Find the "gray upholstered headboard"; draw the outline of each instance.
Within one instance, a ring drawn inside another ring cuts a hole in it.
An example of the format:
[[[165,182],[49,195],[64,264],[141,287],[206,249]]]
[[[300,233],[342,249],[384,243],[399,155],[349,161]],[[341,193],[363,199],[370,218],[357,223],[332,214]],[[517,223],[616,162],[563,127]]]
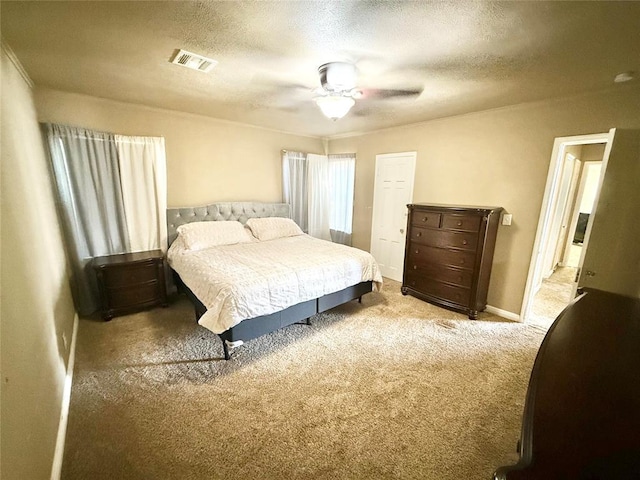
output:
[[[202,221],[212,221],[235,220],[239,221],[244,225],[249,218],[264,217],[283,217],[290,218],[290,205],[283,203],[236,202],[229,202],[227,203],[214,203],[209,205],[196,207],[172,208],[167,208],[167,221],[168,245],[171,245],[177,236],[177,228],[181,225],[188,223]]]

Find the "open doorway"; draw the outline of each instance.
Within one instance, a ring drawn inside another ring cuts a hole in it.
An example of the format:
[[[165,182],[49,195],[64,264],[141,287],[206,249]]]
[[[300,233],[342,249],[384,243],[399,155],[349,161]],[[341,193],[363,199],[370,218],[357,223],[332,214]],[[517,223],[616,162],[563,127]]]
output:
[[[548,328],[558,315],[575,296],[576,277],[584,255],[585,243],[585,235],[597,197],[603,171],[602,166],[609,134],[591,135],[556,139],[554,146],[538,232],[527,285],[521,318],[528,323],[533,323]]]
[[[593,209],[602,170],[602,160],[604,155],[605,143],[570,146],[573,153],[566,153],[563,177],[566,175],[570,178],[560,178],[561,189],[555,206],[554,219],[558,221],[559,227],[550,231],[545,250],[545,263],[539,287],[533,298],[529,322],[549,326],[572,299],[574,284],[582,252],[586,230]]]

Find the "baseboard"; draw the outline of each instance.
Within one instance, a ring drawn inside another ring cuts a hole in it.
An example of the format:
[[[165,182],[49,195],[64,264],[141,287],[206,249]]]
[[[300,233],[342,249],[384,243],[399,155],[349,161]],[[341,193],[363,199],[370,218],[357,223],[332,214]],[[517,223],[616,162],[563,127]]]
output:
[[[71,342],[68,362],[64,385],[60,418],[51,474],[51,480],[59,480],[61,476],[62,465],[63,459],[70,401],[72,382],[75,360],[76,343],[79,318],[76,312],[74,318]]]
[[[522,321],[519,314],[504,310],[488,305],[487,304],[485,311],[509,320],[520,322]]]

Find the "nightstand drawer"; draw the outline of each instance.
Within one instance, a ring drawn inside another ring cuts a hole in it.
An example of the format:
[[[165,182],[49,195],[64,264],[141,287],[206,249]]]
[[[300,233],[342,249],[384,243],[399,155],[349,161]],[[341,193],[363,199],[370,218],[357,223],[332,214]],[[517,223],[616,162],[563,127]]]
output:
[[[164,259],[161,250],[150,251],[119,254],[97,257],[93,259],[93,267],[96,273],[101,300],[101,312],[104,319],[108,320],[115,316],[134,312],[149,307],[159,305],[168,306],[164,273]]]
[[[157,279],[158,259],[149,259],[148,261],[135,263],[130,265],[103,267],[104,280],[107,287],[118,286],[135,285]]]
[[[106,288],[106,295],[110,309],[116,309],[126,307],[131,307],[154,303],[158,303],[160,296],[159,285],[157,279],[153,281],[133,287],[128,287]]]

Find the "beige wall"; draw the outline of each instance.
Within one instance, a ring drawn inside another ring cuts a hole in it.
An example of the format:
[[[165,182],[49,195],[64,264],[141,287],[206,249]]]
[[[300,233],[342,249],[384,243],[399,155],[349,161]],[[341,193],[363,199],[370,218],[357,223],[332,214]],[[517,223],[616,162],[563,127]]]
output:
[[[324,152],[321,140],[317,138],[293,135],[271,130],[217,120],[201,116],[146,107],[87,96],[46,89],[35,88],[35,101],[40,121],[72,125],[127,135],[165,136],[167,156],[168,206],[193,206],[219,201],[282,201],[281,149],[319,153]]]
[[[3,48],[1,63],[2,108],[1,115],[1,278],[1,360],[2,376],[1,409],[2,427],[1,432],[2,480],[45,479],[50,477],[61,408],[62,397],[75,312],[69,288],[66,261],[52,195],[52,189],[30,88]]]
[[[636,87],[622,86],[612,91],[566,99],[526,104],[380,131],[364,135],[332,139],[329,143],[330,153],[353,152],[358,153],[354,215],[354,245],[369,250],[373,193],[373,180],[376,154],[416,150],[418,155],[414,201],[502,206],[514,216],[512,227],[500,227],[488,304],[519,314],[531,255],[554,137],[604,132],[613,127],[640,127],[640,90]],[[195,205],[213,201],[236,200],[278,201],[282,199],[280,149],[323,152],[322,140],[310,137],[303,137],[176,112],[151,108],[46,89],[36,89],[35,98],[39,120],[81,126],[118,133],[136,135],[162,135],[166,139],[168,162],[168,201],[170,206]]]
[[[565,99],[533,103],[438,120],[351,137],[332,139],[329,144],[330,153],[357,152],[353,239],[355,246],[366,249],[370,246],[371,222],[376,154],[410,151],[418,151],[413,201],[458,204],[501,206],[514,215],[512,226],[500,226],[488,299],[490,305],[519,314],[529,267],[554,139],[558,137],[605,132],[613,127],[640,128],[640,88],[622,86],[611,91]]]

